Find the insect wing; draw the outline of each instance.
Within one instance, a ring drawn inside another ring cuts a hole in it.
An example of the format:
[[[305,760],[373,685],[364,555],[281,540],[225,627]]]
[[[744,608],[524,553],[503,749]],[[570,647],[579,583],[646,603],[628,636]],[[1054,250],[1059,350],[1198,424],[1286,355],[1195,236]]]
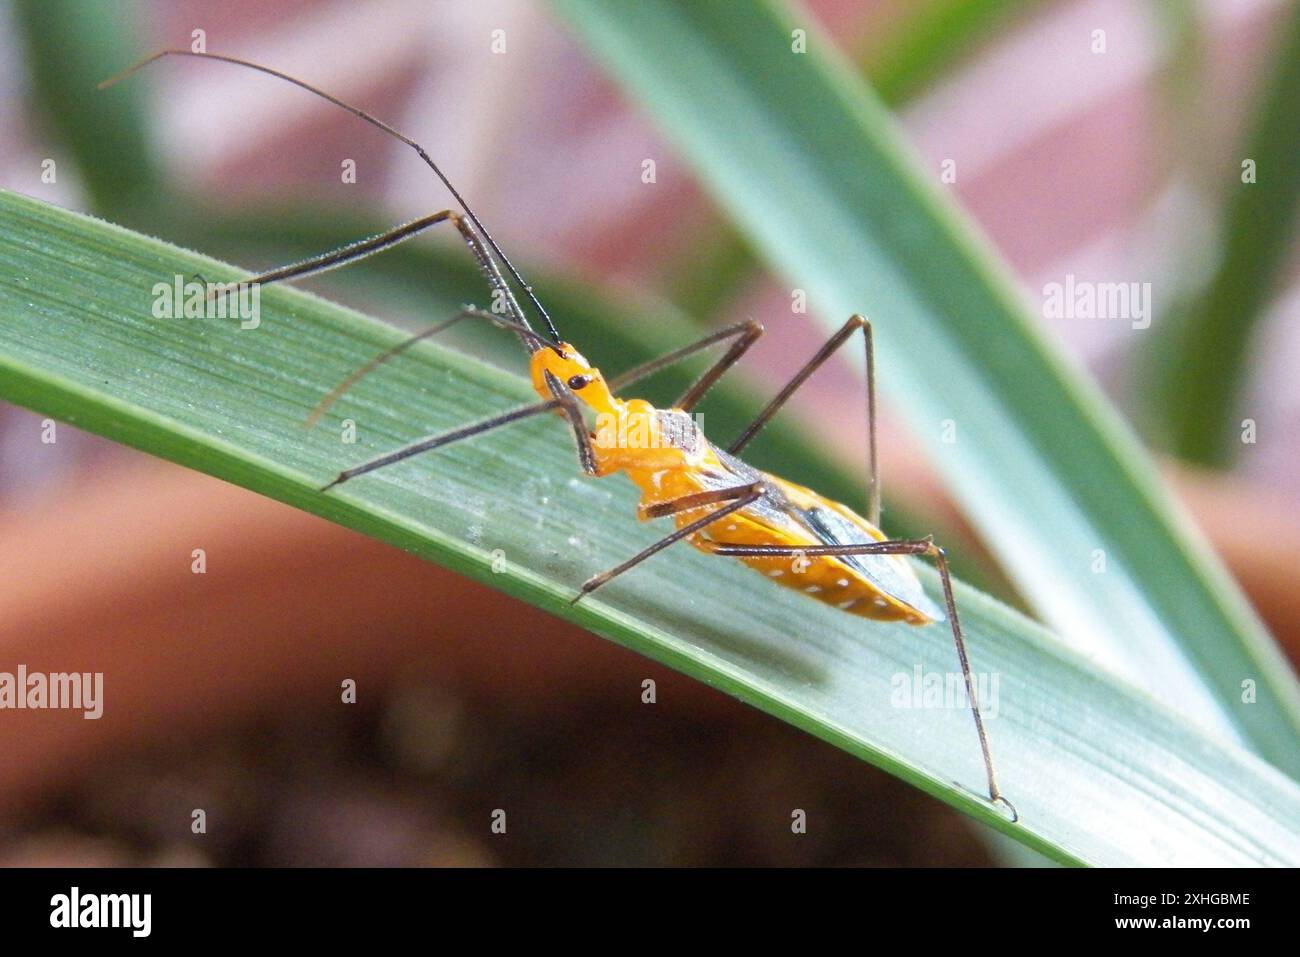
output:
[[[899,556],[875,555],[837,555],[837,560],[851,568],[872,583],[879,591],[908,605],[936,621],[945,621],[946,617],[940,607],[925,594],[915,576],[901,561]],[[792,508],[792,514],[821,542],[828,545],[867,544],[877,541],[863,529],[836,511],[826,508],[819,507],[811,509]]]

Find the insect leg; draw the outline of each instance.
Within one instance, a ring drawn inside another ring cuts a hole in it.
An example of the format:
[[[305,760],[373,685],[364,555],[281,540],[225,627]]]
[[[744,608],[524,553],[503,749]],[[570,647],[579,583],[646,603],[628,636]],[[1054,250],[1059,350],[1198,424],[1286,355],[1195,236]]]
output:
[[[723,502],[728,503],[697,520],[676,530],[628,560],[587,580],[582,586],[579,594],[572,600],[573,604],[603,585],[672,544],[699,531],[726,515],[744,508],[761,498],[764,490],[761,482],[751,484],[690,494],[674,500],[657,504],[646,509],[646,514],[651,517],[662,517],[696,509]]]
[[[582,414],[580,404],[570,389],[548,370],[545,374],[545,381],[550,391],[569,422],[576,444],[581,467],[589,475],[597,475],[598,471],[596,458],[591,437]]]
[[[501,426],[548,411],[559,410],[563,412],[573,428],[578,443],[580,460],[585,471],[596,475],[595,457],[577,399],[548,372],[547,379],[555,399],[518,408],[485,420],[432,436],[367,461],[340,472],[334,480],[321,488],[323,492],[356,477],[416,455],[465,439],[480,435]]]
[[[609,387],[616,392],[711,345],[732,338],[737,339],[724,355],[712,366],[674,403],[674,407],[688,412],[717,381],[763,334],[763,326],[752,319],[731,325],[708,335],[699,340],[624,372],[610,380]]]
[[[510,321],[503,323],[516,331],[529,347],[542,341],[540,336],[529,327],[523,316],[522,309],[485,245],[469,220],[453,210],[443,210],[398,226],[383,233],[339,247],[323,254],[265,272],[247,279],[243,283],[264,285],[315,275],[359,261],[396,245],[442,222],[451,222],[461,234],[493,292],[509,315]],[[209,300],[234,290],[236,284],[219,284],[208,292]]]
[[[917,540],[889,540],[860,544],[815,546],[739,545],[716,544],[709,549],[712,554],[735,557],[828,556],[859,555],[924,555],[934,560],[941,578],[947,612],[984,761],[991,803],[1004,805],[1011,813],[1013,822],[1019,819],[1014,806],[1001,792],[997,782],[986,732],[954,598],[946,553],[929,538]]]
[[[880,481],[878,473],[874,360],[872,328],[866,317],[854,314],[839,331],[826,342],[728,448],[729,453],[738,454],[815,371],[827,361],[833,353],[851,337],[854,331],[861,329],[864,337],[866,365],[866,404],[868,431],[868,519],[873,525],[880,526]]]
[[[304,421],[304,428],[312,428],[343,394],[365,376],[384,363],[405,351],[417,343],[438,334],[453,325],[467,318],[481,319],[524,333],[530,333],[512,319],[483,310],[466,308],[449,318],[426,329],[402,341],[371,359],[351,373],[328,393],[317,405]]]
[[[320,489],[324,492],[355,477],[424,452],[432,450],[457,441],[475,436],[507,424],[538,414],[559,408],[562,404],[558,399],[522,407],[476,423],[432,436],[347,469],[339,473],[335,479]]]
[[[397,226],[383,233],[341,246],[326,253],[253,276],[243,282],[265,285],[281,281],[286,281],[331,270],[365,258],[399,243],[455,216],[451,209],[442,211]],[[209,293],[209,299],[227,291],[218,287]]]

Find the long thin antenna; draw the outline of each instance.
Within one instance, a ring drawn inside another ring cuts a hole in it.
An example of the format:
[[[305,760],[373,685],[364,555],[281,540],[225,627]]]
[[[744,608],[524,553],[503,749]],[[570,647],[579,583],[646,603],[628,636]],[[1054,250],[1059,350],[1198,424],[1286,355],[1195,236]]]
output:
[[[552,339],[558,342],[562,340],[550,316],[529,285],[504,253],[463,197],[427,152],[419,143],[365,111],[353,106],[318,88],[278,70],[235,57],[220,54],[181,49],[163,49],[97,85],[100,90],[106,89],[166,56],[175,55],[218,60],[251,69],[282,79],[339,107],[410,146],[435,173],[457,202],[483,238],[527,296],[540,315]]]

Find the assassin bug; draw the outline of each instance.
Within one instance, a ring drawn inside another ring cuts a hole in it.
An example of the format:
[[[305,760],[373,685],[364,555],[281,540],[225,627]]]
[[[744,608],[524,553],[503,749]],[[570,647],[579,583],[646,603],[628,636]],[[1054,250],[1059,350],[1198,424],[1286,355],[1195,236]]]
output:
[[[541,413],[556,412],[568,420],[584,473],[598,478],[621,472],[640,488],[639,520],[672,517],[677,529],[625,561],[585,581],[574,603],[671,545],[684,540],[707,554],[735,558],[780,584],[859,617],[921,625],[949,622],[983,758],[990,800],[1007,808],[1014,823],[1019,815],[999,789],[955,603],[945,552],[930,539],[890,540],[880,529],[880,487],[877,467],[872,327],[864,317],[855,315],[813,355],[738,437],[723,449],[708,441],[689,415],[706,393],[762,335],[763,328],[753,320],[732,325],[608,380],[560,335],[544,306],[457,190],[421,145],[368,113],[285,73],[235,57],[180,49],[163,50],[99,85],[102,90],[169,54],[228,62],[285,80],[341,108],[411,147],[451,193],[461,211],[443,210],[380,234],[245,280],[263,284],[305,277],[360,260],[446,221],[458,230],[503,309],[503,314],[468,308],[372,359],[324,398],[307,421],[312,424],[356,381],[398,353],[464,319],[479,318],[514,331],[529,354],[531,382],[541,401],[403,447],[340,472],[321,492],[385,466]],[[868,517],[811,490],[746,465],[737,456],[796,390],[858,331],[865,348],[868,433]],[[729,342],[726,352],[668,409],[659,409],[642,399],[618,399],[618,391],[703,349]],[[622,427],[636,421],[647,435],[669,436],[667,441],[627,443],[588,429],[583,408]],[[905,555],[933,559],[941,578],[945,607],[939,607],[924,592]],[[544,334],[531,325],[514,287],[519,289],[545,328]]]

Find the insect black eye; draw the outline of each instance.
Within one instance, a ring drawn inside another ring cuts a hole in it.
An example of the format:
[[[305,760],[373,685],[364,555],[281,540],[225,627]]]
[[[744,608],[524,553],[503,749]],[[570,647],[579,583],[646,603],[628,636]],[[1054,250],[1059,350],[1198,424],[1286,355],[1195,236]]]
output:
[[[567,384],[570,389],[576,391],[581,390],[591,383],[592,377],[585,374],[579,374],[573,376],[568,379]]]

